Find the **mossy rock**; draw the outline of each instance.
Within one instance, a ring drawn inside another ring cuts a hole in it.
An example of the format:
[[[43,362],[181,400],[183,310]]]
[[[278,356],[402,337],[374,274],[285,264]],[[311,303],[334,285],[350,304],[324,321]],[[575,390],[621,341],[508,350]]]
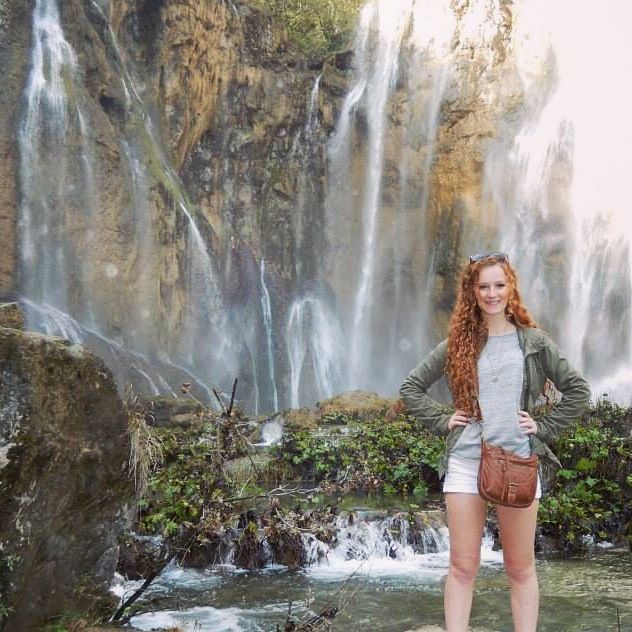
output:
[[[304,430],[314,430],[318,427],[319,421],[318,415],[312,410],[308,408],[301,408],[299,409],[289,409],[283,412],[282,414],[285,430],[295,431]]]
[[[25,326],[23,314],[19,304],[15,301],[10,303],[0,303],[0,327],[1,327],[19,330],[24,330]]]
[[[340,394],[316,404],[316,412],[320,421],[335,421],[339,423],[347,419],[368,419],[377,418],[385,415],[397,400],[384,398],[372,392],[361,390],[355,390]]]
[[[73,612],[103,618],[115,605],[109,588],[116,566],[119,534],[128,527],[127,505],[133,498],[133,484],[127,469],[130,448],[126,417],[111,373],[101,360],[79,346],[57,338],[0,328],[0,446],[3,458],[0,470],[0,547],[5,554],[17,560],[3,580],[3,603],[13,609],[1,628],[7,632],[36,630],[49,621]]]

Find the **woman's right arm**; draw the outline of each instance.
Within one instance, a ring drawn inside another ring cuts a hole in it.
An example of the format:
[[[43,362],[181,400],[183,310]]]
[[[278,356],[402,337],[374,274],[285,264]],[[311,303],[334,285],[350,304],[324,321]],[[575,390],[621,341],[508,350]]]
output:
[[[407,377],[400,388],[400,395],[406,406],[408,413],[419,419],[432,434],[443,436],[448,434],[449,430],[448,424],[455,413],[454,407],[443,405],[428,396],[427,391],[431,385],[441,378],[444,373],[447,347],[447,340],[444,340],[432,351],[426,357]]]

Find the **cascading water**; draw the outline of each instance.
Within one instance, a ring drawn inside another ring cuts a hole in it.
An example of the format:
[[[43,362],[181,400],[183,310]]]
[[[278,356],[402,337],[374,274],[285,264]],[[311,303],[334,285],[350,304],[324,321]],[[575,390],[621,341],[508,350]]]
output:
[[[567,10],[563,14],[560,6],[553,15],[552,38],[559,67],[560,87],[573,137],[572,165],[573,171],[570,192],[573,237],[569,254],[569,299],[560,330],[564,345],[574,362],[583,368],[590,379],[595,393],[609,392],[620,402],[630,401],[632,378],[632,226],[628,201],[629,148],[632,141],[632,127],[629,122],[628,104],[632,89],[632,77],[629,71],[630,48],[625,25],[632,17],[629,3],[616,2],[608,9],[608,16],[598,16],[588,7],[565,3]],[[587,49],[582,35],[589,31],[599,44],[594,50]]]
[[[330,241],[328,276],[332,277],[345,337],[350,341],[346,350],[345,386],[369,388],[383,393],[395,391],[402,378],[435,339],[429,333],[432,309],[431,288],[432,243],[427,239],[431,178],[441,103],[453,77],[451,44],[458,24],[450,4],[400,0],[396,2],[375,1],[364,6],[355,42],[356,78],[341,109],[337,129],[329,145],[330,181],[327,196],[327,233]]]
[[[19,134],[20,176],[20,292],[25,298],[30,327],[72,336],[74,342],[97,341],[96,353],[118,356],[128,350],[131,369],[118,376],[154,393],[168,383],[171,393],[185,376],[207,390],[239,376],[249,391],[243,398],[257,411],[304,405],[348,388],[369,388],[390,396],[421,355],[445,332],[445,315],[455,292],[448,287],[468,249],[507,248],[519,268],[527,304],[597,388],[627,399],[632,368],[631,231],[624,204],[626,155],[605,143],[613,137],[630,138],[624,108],[629,86],[625,37],[608,37],[608,28],[626,23],[627,5],[615,1],[603,22],[592,20],[591,10],[560,3],[554,12],[538,2],[516,2],[511,9],[494,0],[457,5],[447,0],[372,0],[361,13],[354,46],[355,70],[324,157],[318,142],[327,71],[317,77],[305,99],[305,120],[296,130],[290,152],[304,167],[296,176],[297,198],[291,225],[289,280],[279,277],[270,256],[254,252],[241,286],[230,299],[232,264],[217,265],[210,250],[212,231],[192,205],[169,161],[144,100],[148,93],[133,73],[107,16],[108,3],[91,0],[91,21],[106,44],[118,82],[119,134],[106,150],[116,155],[125,194],[108,189],[103,144],[94,137],[97,117],[106,116],[88,94],[76,53],[65,38],[56,0],[36,0],[34,13],[32,62]],[[216,168],[227,178],[233,177],[228,141]],[[590,85],[577,69],[577,51],[582,51],[582,69],[592,68]],[[591,28],[600,45],[587,49],[581,45]],[[607,324],[595,330],[596,313]],[[120,215],[105,212],[105,199]],[[227,262],[239,250],[225,248]]]
[[[37,0],[33,15],[33,43],[31,69],[25,93],[26,106],[19,134],[21,203],[19,224],[20,248],[19,284],[30,327],[54,334],[71,336],[71,341],[84,343],[104,357],[116,357],[118,361],[112,366],[122,387],[128,381],[149,392],[173,392],[179,381],[192,380],[207,394],[220,366],[231,366],[224,354],[224,341],[231,338],[222,315],[220,292],[207,246],[177,178],[162,151],[149,116],[123,62],[117,40],[99,4],[92,3],[104,21],[116,59],[127,111],[126,136],[119,141],[120,154],[127,162],[125,173],[132,200],[121,200],[120,216],[114,219],[103,214],[102,201],[110,194],[96,175],[102,172],[90,133],[92,112],[78,70],[76,55],[64,36],[56,0]],[[185,218],[187,229],[182,256],[184,276],[170,292],[162,279],[173,276],[161,251],[160,221],[152,195],[157,183],[149,165],[157,159],[160,169],[158,176],[168,201],[165,216],[177,225],[178,214]],[[184,295],[182,311],[173,300],[178,293]],[[112,313],[114,295],[120,311]],[[166,313],[166,322],[156,315]],[[71,329],[62,325],[72,321]],[[118,280],[125,274],[123,286]]]
[[[319,88],[322,74],[318,74],[311,92],[306,122],[300,134],[297,138],[298,150],[303,152],[303,157],[301,161],[302,167],[298,175],[298,193],[297,212],[293,223],[296,248],[301,255],[296,257],[295,264],[295,276],[299,285],[304,278],[310,271],[306,269],[306,262],[313,258],[310,252],[315,246],[306,228],[310,226],[318,225],[318,216],[321,212],[320,208],[315,208],[313,186],[313,172],[319,161],[319,144],[317,133],[319,127],[318,112],[318,106]]]
[[[377,622],[374,613],[367,614],[364,604],[355,603],[370,592],[372,584],[382,596],[378,608],[387,610],[383,630],[411,630],[410,622],[395,624],[393,618],[398,606],[393,600],[409,591],[411,604],[424,602],[424,616],[417,612],[408,612],[408,617],[419,622],[428,617],[427,600],[435,594],[437,601],[437,617],[441,616],[439,603],[441,592],[441,583],[447,572],[449,559],[447,531],[441,512],[421,512],[416,518],[431,522],[413,537],[410,514],[385,515],[374,512],[341,512],[336,522],[336,535],[330,545],[309,534],[301,534],[308,564],[302,573],[290,573],[274,563],[271,549],[266,552],[267,567],[258,572],[231,570],[233,546],[227,546],[218,567],[199,570],[169,566],[150,588],[146,599],[151,600],[153,613],[134,616],[131,622],[134,627],[149,630],[158,626],[193,626],[205,632],[218,630],[248,632],[272,628],[287,615],[287,600],[293,601],[292,613],[300,616],[302,609],[300,603],[307,594],[317,593],[327,600],[338,600],[350,587],[354,592],[354,600],[346,606],[339,622],[346,628],[343,617],[348,616],[351,609],[363,613],[356,618],[355,612],[350,619],[357,630],[369,616],[372,630]],[[502,552],[492,550],[492,538],[486,535],[481,546],[482,574],[495,578],[502,563]],[[172,610],[175,595],[189,606],[178,611]],[[118,586],[118,594],[131,591],[139,582],[130,582],[126,591],[124,586]],[[242,602],[246,584],[251,600],[244,609]],[[419,588],[424,590],[424,599],[419,598]],[[163,610],[160,601],[166,597]]]
[[[80,197],[84,187],[83,176],[92,174],[90,170],[86,173],[64,147],[65,143],[79,144],[85,141],[81,134],[83,117],[76,102],[68,102],[64,84],[74,77],[77,65],[76,56],[62,33],[56,2],[37,0],[34,10],[33,29],[32,67],[26,91],[26,112],[19,131],[21,210],[19,221],[21,268],[20,286],[27,296],[37,296],[40,301],[67,310],[70,298],[68,270],[78,270],[79,254],[61,232],[63,227],[57,219],[57,209],[76,208],[80,203]],[[47,153],[55,156],[52,166],[43,158]],[[83,301],[77,308],[81,312],[89,311]],[[88,228],[80,225],[74,229],[78,232]],[[27,274],[31,269],[37,274]]]
[[[599,390],[609,390],[619,399],[629,399],[632,370],[631,232],[621,184],[625,179],[627,141],[614,148],[611,139],[630,136],[624,109],[630,90],[625,33],[609,37],[613,25],[626,24],[631,9],[619,1],[593,27],[594,10],[562,2],[553,10],[544,2],[516,2],[511,9],[493,0],[454,7],[450,2],[372,1],[363,10],[355,44],[356,76],[344,103],[329,148],[329,186],[327,194],[327,233],[330,246],[324,268],[332,285],[346,345],[346,385],[391,393],[428,347],[445,334],[445,322],[435,322],[438,299],[445,310],[454,293],[442,297],[446,280],[455,276],[462,263],[453,257],[491,249],[507,250],[520,271],[524,297],[534,314]],[[459,172],[447,155],[469,136],[480,142],[470,170],[461,173],[463,182],[451,181]],[[450,137],[450,129],[472,115],[480,117],[477,126],[465,125],[461,136]],[[591,32],[603,46],[585,47]],[[599,91],[586,78],[587,67],[599,83]],[[596,330],[594,320],[597,314],[607,323]]]
[[[385,563],[395,569],[398,563],[421,562],[420,556],[446,553],[449,549],[448,533],[445,525],[429,525],[422,532],[422,536],[416,546],[410,541],[408,515],[396,514],[392,516],[363,516],[361,512],[348,513],[343,512],[336,521],[336,539],[332,546],[327,545],[308,534],[303,536],[307,555],[308,564],[326,566],[329,572],[334,571],[340,573],[359,562],[367,561],[367,572],[371,572],[376,566]],[[484,548],[488,548],[489,541],[485,540]]]
[[[298,408],[301,402],[300,397],[312,385],[313,391],[308,393],[312,401],[333,396],[335,387],[341,380],[339,361],[339,354],[343,346],[341,333],[335,328],[336,320],[335,315],[330,312],[324,303],[315,296],[307,296],[294,302],[290,308],[286,332],[287,351],[290,367],[290,401],[292,407]]]
[[[276,384],[274,362],[273,331],[272,310],[270,296],[265,280],[265,264],[264,259],[261,259],[260,266],[261,300],[261,304],[266,335],[268,367],[273,396],[273,411],[279,411],[279,402]]]
[[[193,216],[193,212],[179,179],[165,155],[149,114],[132,77],[126,66],[121,48],[102,7],[91,0],[104,21],[112,47],[116,54],[116,61],[126,97],[126,106],[136,112],[134,138],[136,146],[150,149],[151,158],[157,159],[160,165],[160,175],[163,185],[172,197],[173,214],[182,213],[186,219],[188,228],[184,259],[186,263],[186,277],[184,281],[186,294],[185,307],[182,323],[172,320],[166,332],[162,327],[155,335],[159,338],[166,338],[166,346],[157,354],[161,362],[172,365],[180,359],[202,384],[208,386],[213,378],[217,376],[215,372],[218,363],[230,365],[226,351],[227,342],[233,335],[227,328],[226,319],[221,308],[223,301],[208,247]],[[151,210],[149,205],[151,180],[146,166],[129,145],[123,143],[123,148],[131,163],[135,194],[141,182],[143,189],[135,201],[135,209],[144,208],[145,212],[138,222],[145,225],[146,231],[138,231],[138,250],[144,253],[147,249],[154,250],[160,237],[151,234],[149,222]],[[136,293],[141,296],[148,285],[145,271],[140,266],[140,277]],[[144,319],[146,313],[152,311],[149,307],[140,305],[136,310]],[[178,312],[175,306],[167,305],[167,311],[170,315]],[[170,333],[175,329],[180,329],[182,333],[174,340]],[[164,300],[154,294],[154,305]],[[155,346],[156,339],[149,341],[149,346]],[[219,340],[219,344],[212,344],[212,340]],[[145,339],[141,332],[139,339]],[[160,262],[153,268],[162,266]]]
[[[627,207],[625,187],[631,131],[626,110],[632,83],[626,64],[629,57],[623,25],[631,18],[629,4],[614,1],[606,13],[598,18],[590,6],[566,2],[551,5],[537,1],[517,4],[516,55],[527,99],[517,124],[510,124],[486,158],[486,187],[499,213],[501,247],[514,254],[528,302],[546,328],[555,334],[567,356],[589,377],[595,393],[608,392],[624,403],[630,396],[632,366],[632,228]],[[598,45],[585,47],[588,34]]]

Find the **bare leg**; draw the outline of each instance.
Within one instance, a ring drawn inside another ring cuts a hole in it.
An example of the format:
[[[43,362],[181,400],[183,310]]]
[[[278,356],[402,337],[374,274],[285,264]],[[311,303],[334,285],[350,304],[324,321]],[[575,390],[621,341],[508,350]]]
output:
[[[480,561],[480,551],[486,511],[486,503],[478,494],[456,493],[445,493],[450,541],[450,565],[444,593],[444,606],[447,632],[467,632],[472,600],[474,583]]]
[[[498,523],[502,545],[505,569],[509,579],[511,594],[511,605],[515,632],[535,632],[537,627],[539,604],[539,591],[535,568],[534,545],[536,521],[539,502],[536,499],[530,507],[522,509],[497,506]]]

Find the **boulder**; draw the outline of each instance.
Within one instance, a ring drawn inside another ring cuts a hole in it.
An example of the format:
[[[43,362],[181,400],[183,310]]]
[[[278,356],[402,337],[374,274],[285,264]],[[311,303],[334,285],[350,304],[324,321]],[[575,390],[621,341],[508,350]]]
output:
[[[194,399],[184,398],[176,398],[165,396],[157,396],[152,398],[142,398],[141,402],[147,411],[146,418],[148,425],[155,426],[160,428],[175,427],[179,427],[185,429],[195,426],[199,426],[204,420],[205,414],[205,408],[201,403]]]
[[[116,568],[119,536],[128,525],[128,502],[134,494],[127,467],[129,445],[125,412],[111,374],[102,361],[79,346],[58,338],[0,328],[0,543],[2,600],[10,614],[2,624],[3,632],[20,632],[39,629],[47,620],[72,613],[101,616],[112,612],[113,603],[109,588]]]

